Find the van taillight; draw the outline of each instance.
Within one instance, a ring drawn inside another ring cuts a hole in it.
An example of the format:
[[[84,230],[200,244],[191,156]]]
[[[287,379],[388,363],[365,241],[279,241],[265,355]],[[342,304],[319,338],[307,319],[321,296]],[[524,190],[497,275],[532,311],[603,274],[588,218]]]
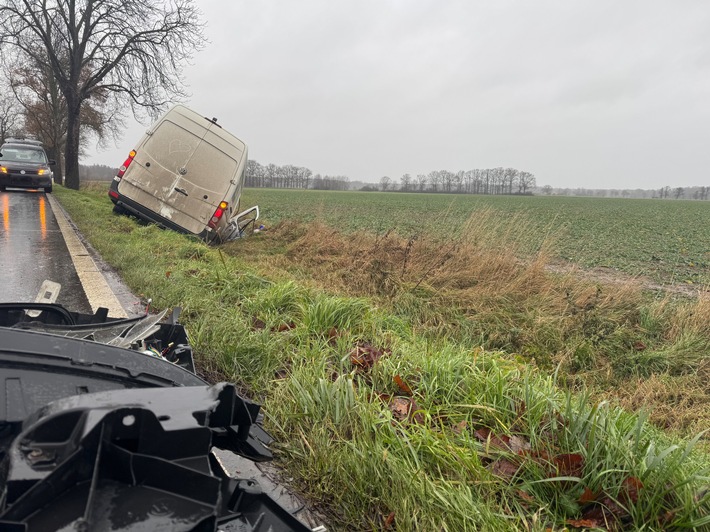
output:
[[[213,229],[215,228],[224,214],[228,206],[228,202],[221,202],[208,223],[208,226]]]
[[[117,180],[120,180],[123,176],[125,172],[130,165],[134,158],[137,152],[133,149],[129,154],[127,159],[126,159],[121,167],[120,167],[116,176]]]

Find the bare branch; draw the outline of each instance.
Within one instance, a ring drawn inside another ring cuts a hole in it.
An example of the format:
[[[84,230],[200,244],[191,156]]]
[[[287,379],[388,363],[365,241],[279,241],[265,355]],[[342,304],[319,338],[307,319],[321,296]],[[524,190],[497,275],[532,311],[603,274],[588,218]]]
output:
[[[98,113],[107,113],[114,118],[120,116],[121,102],[126,103],[137,117],[145,112],[152,116],[163,110],[167,103],[186,96],[182,81],[182,67],[204,43],[203,26],[193,0],[0,0],[0,27],[4,28],[0,40],[0,48],[9,48],[41,69],[49,68],[64,98],[67,111],[66,157],[68,185],[78,187],[78,160],[82,111],[90,97],[101,103],[98,107],[90,106],[84,117],[96,117],[91,128],[102,138],[102,132],[111,130],[105,121],[96,118]]]

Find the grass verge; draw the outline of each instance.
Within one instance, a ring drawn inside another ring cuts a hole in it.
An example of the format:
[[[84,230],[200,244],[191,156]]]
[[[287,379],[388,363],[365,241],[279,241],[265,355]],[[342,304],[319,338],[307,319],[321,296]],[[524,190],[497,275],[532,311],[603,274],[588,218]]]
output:
[[[596,401],[578,385],[585,379],[604,384],[626,379],[693,377],[704,371],[701,353],[707,344],[697,309],[683,313],[685,303],[648,299],[634,286],[612,289],[581,283],[572,276],[554,276],[545,271],[545,249],[533,261],[519,262],[512,242],[487,241],[485,227],[447,244],[388,236],[341,237],[336,230],[285,224],[257,238],[214,249],[185,237],[112,215],[104,192],[61,190],[57,195],[83,233],[135,292],[151,297],[158,308],[180,305],[203,371],[215,371],[236,382],[265,405],[270,429],[279,440],[281,461],[308,494],[328,511],[335,529],[505,530],[561,528],[652,529],[702,528],[710,525],[710,499],[706,455],[694,452],[698,438],[680,443],[649,425],[646,412],[631,414],[609,403]]]

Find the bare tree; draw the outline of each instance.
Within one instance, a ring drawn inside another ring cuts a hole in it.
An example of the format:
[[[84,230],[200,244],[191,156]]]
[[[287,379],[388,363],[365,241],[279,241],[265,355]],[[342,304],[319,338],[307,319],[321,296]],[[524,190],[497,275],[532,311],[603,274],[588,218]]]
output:
[[[65,157],[67,184],[70,188],[78,188],[81,109],[89,98],[104,94],[126,103],[136,117],[143,111],[154,117],[173,99],[186,96],[182,84],[182,66],[203,44],[203,26],[199,19],[199,13],[192,0],[0,0],[0,25],[3,29],[1,44],[51,70],[65,99],[67,108],[67,128]]]
[[[54,178],[57,183],[63,184],[63,152],[66,142],[67,115],[65,102],[60,92],[54,76],[47,69],[35,68],[28,64],[14,66],[10,71],[11,77],[11,88],[15,97],[17,106],[23,110],[26,125],[25,131],[42,142],[50,159],[56,160],[58,164],[54,167]]]
[[[454,175],[454,179],[453,184],[457,193],[463,193],[464,191],[464,180],[465,172],[461,171],[459,171]]]
[[[506,170],[502,167],[498,167],[494,169],[494,183],[495,187],[494,194],[506,194]]]
[[[265,169],[261,164],[254,160],[248,160],[246,165],[245,172],[245,185],[253,187],[264,187]]]
[[[428,179],[431,192],[439,192],[440,175],[440,171],[431,171],[428,175]]]
[[[380,187],[382,191],[387,191],[391,185],[392,183],[391,179],[387,176],[383,176],[380,180]]]
[[[454,179],[455,174],[449,171],[445,170],[440,170],[442,171],[437,172],[438,176],[438,182],[440,183],[442,192],[451,192],[452,190]]]
[[[417,190],[420,192],[424,192],[425,188],[426,190],[427,176],[424,174],[418,174],[416,178],[416,180]]]
[[[515,185],[520,173],[517,169],[513,168],[506,168],[503,173],[504,185],[504,194],[513,194],[513,186]]]
[[[536,180],[534,174],[524,171],[519,173],[518,178],[518,192],[521,194],[526,194],[529,189],[534,188],[536,184]]]
[[[306,189],[310,188],[309,187],[310,180],[312,176],[312,171],[304,166],[299,169],[299,184],[300,188]]]
[[[31,58],[14,54],[5,54],[3,58],[3,68],[10,80],[10,87],[15,98],[15,106],[24,113],[25,133],[34,136],[43,143],[50,159],[58,161],[55,171],[55,181],[62,183],[63,156],[66,144],[67,122],[68,115],[65,100],[51,70],[46,65],[32,63]],[[107,138],[118,138],[123,121],[118,116],[119,110],[112,106],[116,101],[108,98],[105,92],[98,92],[81,107],[81,126],[80,153],[84,152],[89,140],[87,132],[93,133],[102,144]]]
[[[18,132],[22,127],[22,112],[16,100],[12,97],[10,92],[0,88],[0,145],[8,137]]]
[[[400,190],[404,192],[409,192],[412,186],[412,178],[410,174],[406,173],[405,172],[400,179]]]

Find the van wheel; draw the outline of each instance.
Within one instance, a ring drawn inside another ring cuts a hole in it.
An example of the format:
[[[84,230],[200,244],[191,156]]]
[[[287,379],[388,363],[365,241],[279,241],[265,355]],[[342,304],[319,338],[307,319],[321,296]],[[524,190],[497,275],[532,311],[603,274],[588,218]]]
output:
[[[113,212],[118,215],[123,215],[127,213],[126,209],[116,204],[115,204],[113,208]]]
[[[4,186],[0,186],[0,192],[4,192],[6,191],[6,187]]]
[[[49,185],[51,186],[47,187],[44,188],[46,194],[47,193],[51,193],[53,189],[53,186]]]

